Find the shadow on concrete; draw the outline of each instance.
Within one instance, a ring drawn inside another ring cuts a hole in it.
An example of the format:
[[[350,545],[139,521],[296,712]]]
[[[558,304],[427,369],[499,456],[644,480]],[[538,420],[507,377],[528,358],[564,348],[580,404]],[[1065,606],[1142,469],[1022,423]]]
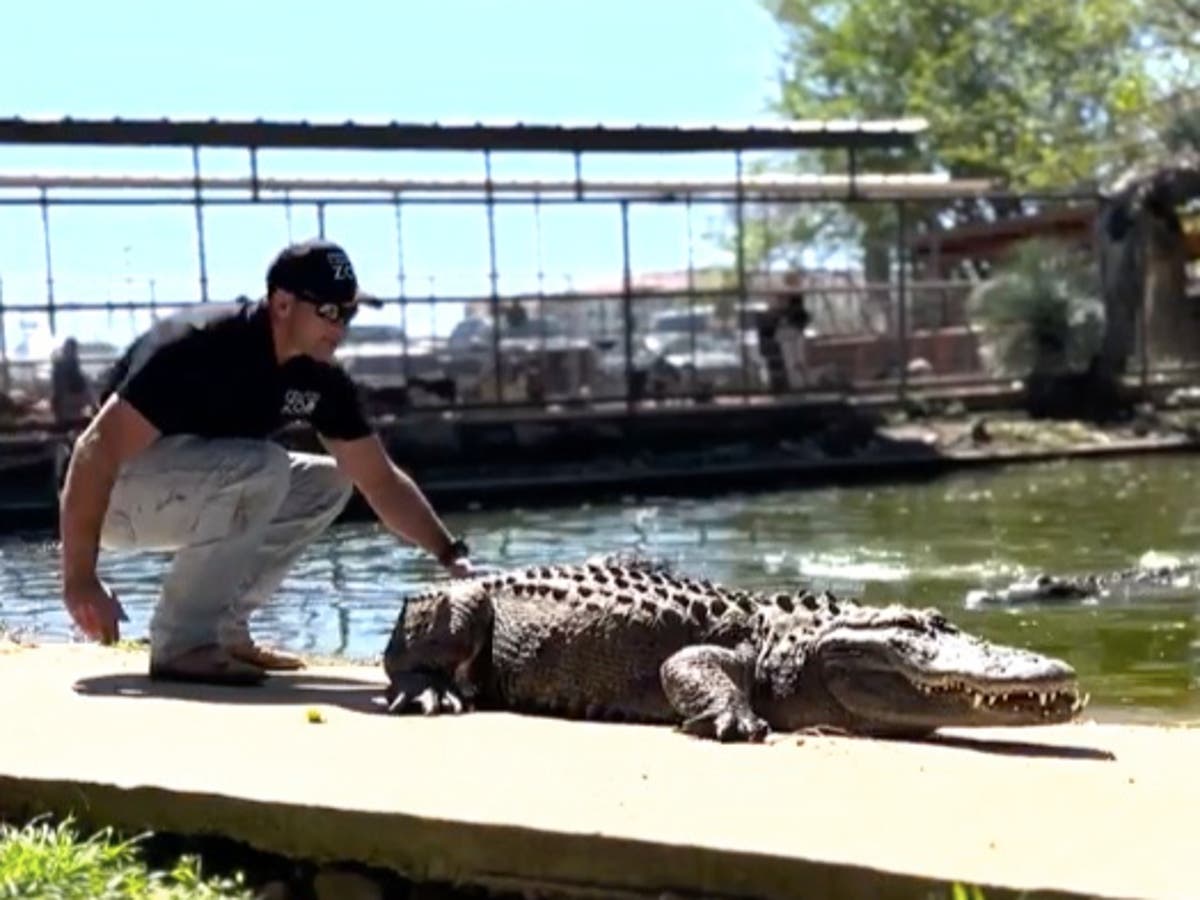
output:
[[[237,687],[152,681],[147,675],[126,673],[81,678],[72,685],[77,694],[110,697],[172,699],[216,704],[297,705],[331,705],[352,711],[375,714],[384,714],[385,683],[314,673],[297,672],[271,675],[263,684],[251,687]],[[913,739],[915,743],[1010,756],[1102,761],[1113,761],[1117,757],[1109,751],[1086,747],[1058,745],[991,738],[936,734],[927,738]]]
[[[936,734],[920,740],[920,743],[1003,755],[1098,761],[1114,761],[1117,756],[1110,751],[1078,746],[1048,744],[990,738],[974,738],[956,735],[946,735]]]
[[[263,684],[246,687],[236,687],[191,683],[155,681],[143,674],[124,673],[81,678],[72,686],[77,694],[110,697],[168,699],[230,705],[330,705],[353,711],[380,714],[384,709],[382,702],[386,687],[385,683],[314,673],[297,672],[271,675]]]

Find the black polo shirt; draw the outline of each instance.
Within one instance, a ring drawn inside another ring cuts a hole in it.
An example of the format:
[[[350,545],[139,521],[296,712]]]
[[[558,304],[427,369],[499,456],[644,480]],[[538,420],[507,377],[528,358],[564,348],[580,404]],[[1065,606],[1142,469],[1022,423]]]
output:
[[[129,347],[107,376],[104,394],[114,391],[137,410],[164,435],[188,434],[211,438],[235,437],[265,439],[293,421],[308,422],[322,437],[351,441],[371,434],[355,384],[340,366],[295,356],[282,365],[276,362],[266,307],[260,303],[239,303],[231,305],[205,306],[161,320]]]

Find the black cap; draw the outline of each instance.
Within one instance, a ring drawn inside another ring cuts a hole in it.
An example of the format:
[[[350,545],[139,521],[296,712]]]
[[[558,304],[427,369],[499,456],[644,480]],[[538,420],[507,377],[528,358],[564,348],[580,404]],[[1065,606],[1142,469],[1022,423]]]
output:
[[[267,272],[267,290],[282,289],[304,299],[314,302],[348,305],[357,302],[375,306],[380,302],[362,293],[359,289],[356,275],[348,255],[338,244],[323,240],[312,240],[286,247],[275,258]]]

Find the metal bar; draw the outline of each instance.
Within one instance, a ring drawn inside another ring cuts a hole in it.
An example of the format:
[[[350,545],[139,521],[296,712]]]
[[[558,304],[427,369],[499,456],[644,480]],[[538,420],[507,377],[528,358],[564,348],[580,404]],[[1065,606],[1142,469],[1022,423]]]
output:
[[[574,179],[507,179],[490,182],[459,178],[396,179],[392,178],[257,177],[215,176],[200,179],[175,175],[82,175],[30,173],[0,174],[0,189],[9,190],[50,188],[68,190],[116,190],[193,191],[198,183],[206,192],[223,191],[251,194],[242,200],[254,203],[263,194],[304,191],[350,193],[421,194],[467,193],[482,196],[490,190],[494,195],[515,194],[571,195],[578,201],[587,195],[622,193],[662,196],[711,193],[728,194],[736,190],[736,184],[725,178],[636,178],[584,180],[578,157]],[[982,179],[954,179],[938,173],[855,173],[851,176],[838,174],[744,175],[742,189],[748,194],[762,192],[775,197],[794,197],[801,199],[920,196],[1017,198],[1017,194],[999,189],[995,182]],[[1053,199],[1095,199],[1095,193],[1064,191],[1038,194]]]
[[[326,203],[323,201],[319,201],[315,204],[318,223],[318,235],[320,239],[324,240],[326,236],[325,225],[325,207]]]
[[[534,125],[468,125],[395,123],[311,123],[305,122],[34,119],[0,118],[0,144],[115,145],[352,149],[400,149],[645,152],[762,149],[831,148],[852,146],[911,147],[928,126],[926,119],[914,118],[866,121],[839,120],[751,123],[735,126],[666,126],[638,125],[633,127]]]
[[[741,333],[740,323],[744,321],[747,295],[745,248],[745,199],[742,187],[744,164],[742,153],[738,150],[735,154],[736,181],[738,188],[735,201],[736,229],[736,263],[738,294],[738,307],[734,317],[738,325],[740,354],[741,358],[741,383],[743,392],[748,392],[749,353],[745,335]]]
[[[208,302],[209,298],[205,234],[204,229],[202,183],[201,179],[200,150],[199,146],[193,146],[192,153],[194,180],[194,202],[198,255],[201,302]]]
[[[402,371],[406,386],[410,378],[410,362],[408,342],[409,323],[407,318],[408,308],[406,292],[406,277],[404,255],[403,226],[403,210],[401,193],[397,192],[394,196],[397,255],[397,276],[402,334],[401,333],[402,356]]]
[[[500,332],[501,322],[499,299],[495,225],[495,206],[492,191],[492,162],[490,149],[485,149],[483,153],[485,169],[486,211],[489,259],[490,305],[493,325],[492,336],[496,398],[499,402],[504,400],[504,383],[503,376],[504,362],[502,357]]]
[[[292,213],[293,207],[290,192],[285,190],[283,200],[287,233],[288,245],[294,243],[293,230],[293,222]]]
[[[55,307],[59,312],[84,311],[188,308],[198,302],[195,298],[187,299],[144,301],[78,301],[66,302],[56,299]],[[591,301],[617,301],[625,298],[624,286],[619,289],[610,291],[569,291],[548,293],[544,296],[548,303],[579,303]],[[445,304],[470,305],[487,304],[491,295],[467,294],[448,294],[439,296],[432,294],[425,301],[436,305]],[[828,286],[815,289],[824,294],[860,294],[866,289],[883,288],[883,282],[854,285],[850,287]],[[727,288],[706,288],[697,286],[693,292],[697,300],[717,300],[729,294]],[[8,303],[4,309],[9,312],[47,312],[47,303]],[[653,296],[658,299],[686,301],[690,294],[685,289],[654,291]],[[954,282],[922,282],[911,284],[912,289],[931,290]],[[770,289],[755,289],[747,285],[747,298],[772,296]],[[411,304],[411,298],[377,296],[385,306],[400,303],[404,299]],[[508,295],[501,293],[500,298],[524,296],[519,293]],[[842,336],[852,336],[863,332],[845,332]]]
[[[633,331],[634,325],[630,244],[629,207],[628,202],[621,202],[620,207],[621,230],[622,236],[623,280],[622,303],[623,336],[627,411],[632,414],[635,408],[633,392]]]
[[[1147,298],[1151,280],[1150,268],[1146,263],[1147,246],[1144,239],[1136,243],[1135,252],[1139,254],[1141,258],[1138,268],[1143,274],[1140,286],[1140,295],[1137,307],[1137,325],[1139,341],[1139,387],[1144,400],[1149,378],[1149,354]]]
[[[696,292],[694,260],[694,245],[692,211],[692,199],[689,195],[685,200],[685,214],[687,241],[687,290],[689,317],[689,352],[692,368],[691,387],[693,394],[697,393],[698,368],[696,362],[696,331],[695,326]]]
[[[51,196],[48,202],[49,207],[76,207],[85,208],[108,207],[170,207],[191,206],[195,202],[190,198],[139,198],[59,197]],[[588,204],[618,206],[621,202],[640,203],[668,203],[680,201],[681,195],[664,194],[651,196],[617,195],[602,197],[585,197],[581,202],[572,197],[546,197],[541,200],[543,206]],[[327,197],[318,201],[327,207],[354,207],[389,206],[393,203],[389,194],[369,197]],[[247,197],[209,197],[204,198],[206,206],[214,207],[287,206],[284,198],[261,198],[256,202]],[[410,197],[405,201],[407,206],[481,206],[486,202],[483,198],[443,196],[439,197]],[[736,192],[725,195],[706,194],[698,198],[700,202],[711,204],[724,203],[731,204],[736,201]],[[35,198],[16,199],[0,197],[0,207],[25,207],[39,205]],[[525,198],[496,196],[492,203],[497,206],[527,206],[531,202]],[[869,199],[874,202],[894,202],[897,198],[874,197]],[[843,201],[848,198],[809,198],[831,202]],[[764,199],[746,191],[744,196],[747,200]],[[291,202],[317,203],[311,199],[298,201]],[[949,201],[958,198],[940,198]]]
[[[49,208],[47,201],[47,191],[43,188],[41,192],[41,213],[43,232],[44,261],[46,273],[46,307],[49,325],[52,335],[56,330],[55,300],[50,225]]]
[[[902,201],[897,201],[897,214],[896,280],[897,286],[897,332],[899,353],[898,398],[903,400],[906,394],[908,381],[909,327],[907,283],[907,262],[908,226],[907,205]]]
[[[533,201],[536,265],[536,275],[539,299],[545,296],[544,284],[543,246],[541,220],[541,195],[535,193]]]
[[[257,148],[252,146],[249,151],[251,174],[251,194],[252,198],[256,203],[259,199],[259,186],[258,169]]]
[[[3,279],[0,277],[0,380],[0,390],[7,394],[11,388],[11,382],[9,360],[7,350],[7,341],[6,330]]]

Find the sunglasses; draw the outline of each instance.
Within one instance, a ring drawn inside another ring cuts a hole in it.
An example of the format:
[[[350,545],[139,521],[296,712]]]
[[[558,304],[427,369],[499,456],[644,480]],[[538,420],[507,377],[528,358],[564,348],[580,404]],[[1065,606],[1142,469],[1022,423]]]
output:
[[[302,300],[313,306],[315,311],[318,316],[333,324],[349,325],[358,313],[358,303],[345,304],[319,299],[312,295],[304,293],[296,293],[297,298]]]

